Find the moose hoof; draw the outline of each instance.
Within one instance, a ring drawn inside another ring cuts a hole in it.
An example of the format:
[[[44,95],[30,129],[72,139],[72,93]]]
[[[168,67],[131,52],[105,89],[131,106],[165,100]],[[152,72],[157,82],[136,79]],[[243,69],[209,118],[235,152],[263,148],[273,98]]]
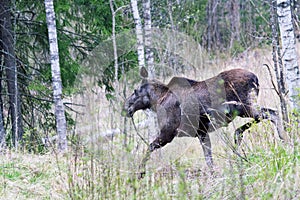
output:
[[[146,173],[144,170],[142,173],[141,171],[138,175],[138,179],[140,179],[144,178],[144,177]]]

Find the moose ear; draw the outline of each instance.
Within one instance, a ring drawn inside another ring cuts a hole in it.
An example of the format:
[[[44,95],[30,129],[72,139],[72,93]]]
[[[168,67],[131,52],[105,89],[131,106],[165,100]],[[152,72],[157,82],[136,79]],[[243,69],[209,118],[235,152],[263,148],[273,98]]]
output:
[[[145,67],[142,67],[140,70],[140,76],[144,79],[148,77],[148,72]]]

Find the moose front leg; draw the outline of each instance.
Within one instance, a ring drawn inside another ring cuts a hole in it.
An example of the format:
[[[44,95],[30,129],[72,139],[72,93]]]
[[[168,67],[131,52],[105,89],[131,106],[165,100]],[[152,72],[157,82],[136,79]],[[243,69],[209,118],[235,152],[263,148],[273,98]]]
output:
[[[143,158],[142,161],[142,162],[139,167],[139,170],[138,179],[140,179],[144,177],[146,172],[146,163],[150,158],[150,156],[152,152],[150,147],[149,147],[146,152],[146,153]]]
[[[140,179],[144,177],[146,173],[146,162],[150,159],[151,153],[155,150],[160,148],[171,142],[177,134],[177,130],[175,130],[171,131],[170,128],[164,127],[158,137],[151,143],[146,152],[139,167],[139,172],[140,170],[138,177]]]

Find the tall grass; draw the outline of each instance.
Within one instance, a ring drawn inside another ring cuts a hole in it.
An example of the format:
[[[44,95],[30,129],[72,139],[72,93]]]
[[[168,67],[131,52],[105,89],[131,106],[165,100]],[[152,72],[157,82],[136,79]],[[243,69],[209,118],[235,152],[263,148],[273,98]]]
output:
[[[298,139],[284,143],[277,140],[272,134],[265,135],[261,134],[259,139],[256,134],[263,132],[273,133],[273,128],[267,125],[254,128],[254,132],[250,133],[240,150],[249,162],[247,162],[228,150],[224,151],[215,147],[216,167],[214,174],[211,174],[205,165],[203,156],[200,154],[198,159],[193,157],[192,153],[186,149],[176,148],[176,144],[172,147],[176,149],[168,150],[180,157],[167,158],[164,154],[169,154],[170,152],[160,152],[164,155],[154,155],[152,159],[148,163],[147,174],[145,178],[141,180],[137,179],[138,165],[140,162],[142,153],[132,149],[122,147],[123,138],[116,137],[113,141],[102,143],[102,146],[92,151],[82,153],[79,157],[69,155],[68,168],[68,179],[69,185],[67,193],[72,199],[297,199],[299,194],[300,166],[299,160],[300,156],[296,153],[300,150]],[[179,155],[182,150],[188,155],[183,156]],[[300,128],[292,126],[294,131]],[[186,148],[194,148],[188,144]],[[294,137],[299,139],[299,134]],[[254,140],[261,144],[257,145]],[[179,140],[175,142],[180,144]]]
[[[214,147],[215,171],[212,175],[206,167],[202,153],[187,149],[196,148],[193,139],[185,140],[188,144],[183,156],[178,153],[182,148],[169,149],[153,155],[148,164],[147,173],[144,179],[137,179],[138,168],[143,152],[134,148],[124,147],[122,137],[116,137],[111,141],[98,141],[99,146],[90,147],[77,145],[72,151],[64,155],[57,155],[57,159],[51,154],[42,156],[11,152],[1,156],[0,181],[0,199],[299,199],[300,174],[299,151],[299,127],[291,126],[293,130],[297,130],[296,140],[291,139],[288,143],[274,141],[273,135],[263,135],[259,138],[255,135],[265,131],[270,133],[274,131],[268,126],[259,126],[252,130],[239,150],[247,158],[247,162],[225,148]],[[170,152],[177,155],[176,159],[166,157]],[[173,148],[180,143],[179,139],[170,147]],[[256,140],[260,145],[255,144],[252,140]],[[194,157],[196,153],[199,158]],[[182,146],[187,145],[182,142]]]

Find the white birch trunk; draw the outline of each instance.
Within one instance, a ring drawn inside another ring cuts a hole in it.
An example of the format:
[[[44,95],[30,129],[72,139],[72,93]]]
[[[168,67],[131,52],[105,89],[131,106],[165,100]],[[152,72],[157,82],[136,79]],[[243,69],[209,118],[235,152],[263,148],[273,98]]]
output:
[[[139,66],[140,72],[141,70],[141,69],[145,68],[145,60],[144,43],[143,30],[141,20],[138,9],[137,0],[131,0],[131,5],[134,21],[136,29],[137,45],[138,60]]]
[[[2,105],[3,105],[2,99],[2,95],[0,95],[0,97],[0,154],[5,147],[6,145],[6,131],[4,127],[4,122],[3,118],[4,120],[3,113],[3,106],[1,106]],[[3,57],[4,56],[0,55],[2,58],[0,58],[1,63],[0,66],[2,70],[4,65],[3,62],[4,58]],[[0,93],[2,93],[2,80],[0,80]],[[2,74],[0,71],[0,78],[2,78]],[[1,9],[0,7],[0,11],[2,11]],[[1,33],[1,29],[0,27],[0,31]],[[1,49],[1,45],[0,47]]]
[[[283,68],[281,52],[280,46],[278,38],[278,24],[276,0],[270,0],[270,18],[272,34],[272,56],[274,64],[274,69],[277,81],[278,95],[280,99],[280,104],[282,116],[282,118],[284,122],[289,122],[288,118],[287,103],[286,99],[284,96],[286,92],[285,91],[285,84],[283,72]],[[284,129],[286,130],[286,124],[282,124],[284,125]],[[275,85],[274,88],[276,88]]]
[[[144,12],[144,30],[145,36],[144,34],[145,46],[145,51],[146,63],[148,71],[148,76],[150,79],[154,79],[155,77],[154,58],[152,50],[151,51],[152,45],[152,31],[151,12],[150,7],[151,3],[150,0],[144,0],[143,4]]]
[[[62,84],[60,71],[59,60],[58,45],[57,38],[56,25],[54,8],[53,4],[53,0],[45,0],[46,18],[48,29],[48,33],[50,48],[51,71],[52,73],[53,95],[55,106],[56,127],[59,140],[58,143],[58,150],[62,152],[67,150],[66,126],[66,121],[63,102],[62,99]]]
[[[299,95],[299,91],[300,85],[300,75],[299,68],[297,60],[297,56],[295,42],[294,29],[292,21],[292,16],[291,9],[290,0],[277,0],[277,8],[278,20],[282,45],[282,58],[285,72],[286,76],[286,82],[288,90],[289,99],[291,108],[298,108],[297,103],[295,97]]]
[[[115,81],[118,86],[118,57],[117,50],[116,37],[116,33],[115,29],[116,23],[115,19],[116,13],[114,9],[114,2],[115,1],[111,0],[108,2],[110,3],[110,7],[112,15],[112,41],[113,45],[114,59],[115,76]]]

